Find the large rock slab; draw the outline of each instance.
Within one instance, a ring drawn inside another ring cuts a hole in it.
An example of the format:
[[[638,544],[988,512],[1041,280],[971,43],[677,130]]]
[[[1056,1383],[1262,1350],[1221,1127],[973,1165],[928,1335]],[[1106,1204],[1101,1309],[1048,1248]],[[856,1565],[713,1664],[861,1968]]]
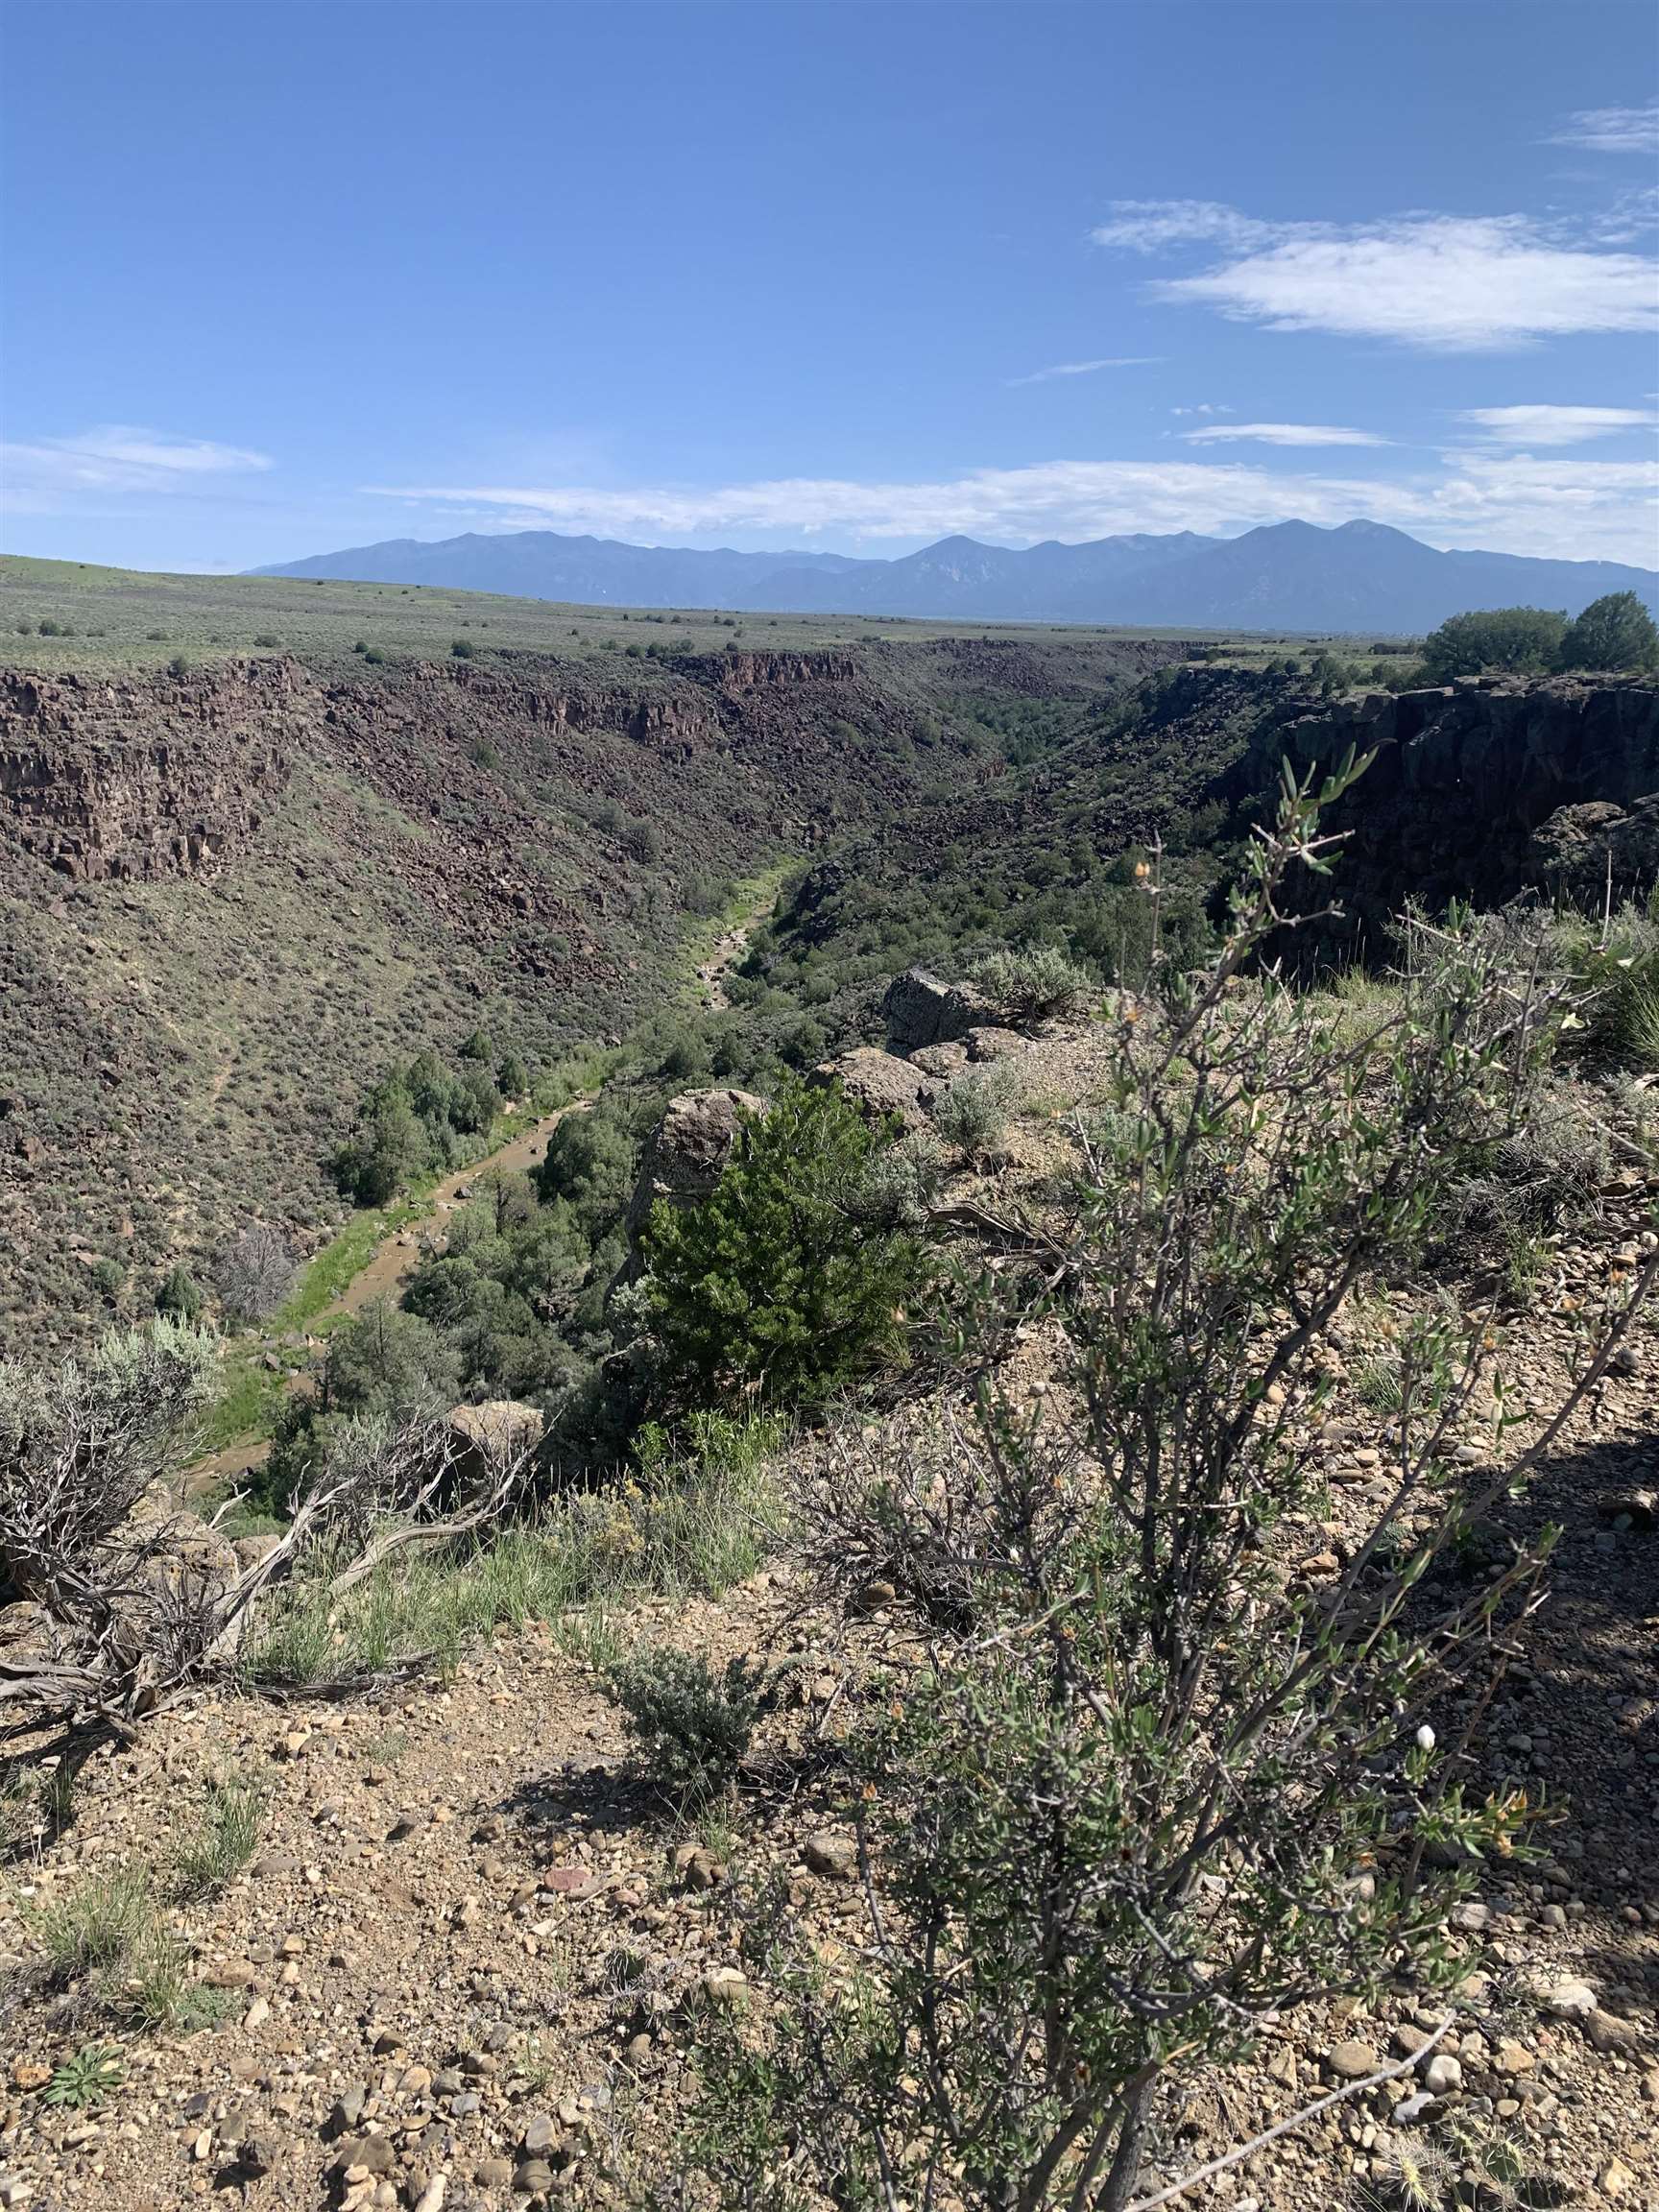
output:
[[[477,1405],[458,1405],[450,1409],[446,1420],[456,1461],[456,1471],[465,1484],[488,1482],[496,1471],[539,1448],[546,1427],[541,1410],[533,1405],[509,1399],[495,1399]]]
[[[769,1109],[766,1100],[740,1089],[729,1088],[684,1094],[671,1100],[647,1140],[638,1175],[624,1220],[629,1248],[625,1260],[608,1288],[607,1297],[638,1278],[642,1271],[640,1240],[659,1199],[680,1210],[695,1206],[711,1194],[731,1156],[744,1115],[763,1117]]]
[[[936,1094],[936,1084],[914,1064],[878,1047],[860,1046],[814,1069],[806,1079],[809,1088],[840,1088],[865,1119],[878,1122],[895,1116],[908,1128],[926,1124]]]
[[[970,985],[949,985],[926,970],[916,966],[895,978],[882,999],[882,1012],[889,1045],[896,1053],[902,1054],[958,1040],[976,1022],[986,1019],[988,1004]]]

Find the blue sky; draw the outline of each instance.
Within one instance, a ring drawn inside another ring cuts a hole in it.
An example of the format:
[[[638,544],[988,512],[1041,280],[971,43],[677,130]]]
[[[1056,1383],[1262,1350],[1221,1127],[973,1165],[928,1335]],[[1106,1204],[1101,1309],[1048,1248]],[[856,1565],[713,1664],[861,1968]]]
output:
[[[1287,516],[1390,520],[1435,543],[1659,564],[1653,419],[1659,400],[1659,19],[1646,0],[1089,0],[548,4],[267,0],[10,0],[4,34],[12,95],[5,139],[6,549],[145,566],[230,569],[376,539],[537,526],[660,542],[902,552],[956,529],[1005,544],[1188,527],[1225,535]]]

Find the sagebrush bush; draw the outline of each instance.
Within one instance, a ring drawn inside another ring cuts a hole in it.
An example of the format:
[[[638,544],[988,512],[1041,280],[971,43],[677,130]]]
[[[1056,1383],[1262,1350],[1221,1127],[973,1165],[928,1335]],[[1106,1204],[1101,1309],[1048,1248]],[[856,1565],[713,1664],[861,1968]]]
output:
[[[653,1786],[676,1805],[695,1804],[720,1794],[736,1780],[765,1705],[769,1679],[765,1668],[737,1656],[718,1672],[701,1656],[665,1647],[638,1652],[610,1670],[605,1679],[608,1691],[622,1709]]]
[[[1077,1015],[1097,993],[1090,974],[1060,950],[1046,945],[1023,948],[1002,947],[988,954],[974,971],[974,980],[998,1013],[1016,1027],[1051,1017]]]
[[[1022,1093],[1017,1068],[1005,1061],[982,1068],[971,1068],[953,1078],[937,1099],[931,1114],[939,1137],[971,1164],[998,1143]]]
[[[852,1202],[878,1225],[914,1234],[925,1228],[943,1183],[946,1162],[932,1135],[923,1131],[912,1131],[873,1154]]]

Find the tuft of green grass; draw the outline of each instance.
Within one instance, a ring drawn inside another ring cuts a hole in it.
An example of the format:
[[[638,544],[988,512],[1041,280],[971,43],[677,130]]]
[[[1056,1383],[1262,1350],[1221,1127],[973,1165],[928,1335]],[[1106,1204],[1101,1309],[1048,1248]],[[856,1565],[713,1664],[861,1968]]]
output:
[[[1623,1036],[1629,1059],[1643,1072],[1651,1072],[1659,1069],[1659,977],[1645,975],[1638,978],[1629,990],[1623,1011]]]
[[[223,2017],[228,1999],[189,1978],[189,1947],[168,1925],[144,1868],[124,1868],[109,1876],[88,1876],[63,1896],[35,1908],[27,1915],[32,1932],[46,1951],[51,1981],[60,1988],[85,1982],[96,2004],[115,2021],[147,2031],[193,2032]]]
[[[137,2028],[153,2032],[194,2033],[222,2022],[236,2002],[233,1992],[213,1988],[189,1977],[189,1947],[173,1932],[157,1922],[127,1961],[127,1973],[119,1987],[108,1992],[112,2008]]]
[[[210,1784],[198,1827],[180,1854],[177,1872],[180,1894],[194,1899],[216,1895],[252,1860],[265,1815],[262,1794],[250,1783],[231,1777],[219,1777]]]
[[[503,1627],[540,1619],[561,1624],[597,1664],[615,1658],[602,1624],[605,1606],[642,1593],[716,1595],[754,1573],[782,1533],[782,1504],[770,1464],[784,1432],[775,1418],[695,1417],[678,1439],[654,1427],[640,1432],[635,1475],[604,1490],[564,1493],[547,1502],[533,1524],[511,1527],[448,1552],[397,1553],[337,1602],[330,1597],[325,1565],[284,1590],[245,1661],[251,1682],[299,1688],[373,1675],[418,1659],[450,1672],[466,1648]]]
[[[1377,1412],[1390,1414],[1399,1412],[1404,1405],[1404,1380],[1402,1362],[1397,1355],[1388,1354],[1373,1357],[1354,1373],[1353,1383],[1355,1393],[1362,1403]]]
[[[45,1950],[53,1982],[63,1986],[92,1972],[116,1967],[141,1944],[156,1921],[156,1909],[147,1874],[140,1868],[123,1868],[110,1875],[88,1875],[64,1894],[32,1907],[27,1916],[31,1932]]]
[[[0,1857],[21,1856],[58,1836],[69,1823],[75,1778],[72,1770],[61,1767],[36,1773],[18,1763],[0,1776]]]

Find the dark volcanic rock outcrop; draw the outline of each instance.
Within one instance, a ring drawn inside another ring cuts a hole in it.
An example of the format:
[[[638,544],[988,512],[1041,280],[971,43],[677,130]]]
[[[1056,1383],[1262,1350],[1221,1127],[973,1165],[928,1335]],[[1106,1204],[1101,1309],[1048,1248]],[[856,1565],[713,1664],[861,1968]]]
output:
[[[214,669],[210,675],[111,683],[72,675],[57,678],[0,672],[0,810],[25,850],[65,877],[81,880],[210,878],[257,832],[263,812],[287,777],[286,722],[302,716],[312,686],[298,667],[277,661],[251,661]]]
[[[881,1009],[889,1042],[896,1052],[902,1054],[960,1039],[989,1012],[984,999],[969,985],[948,984],[923,968],[911,968],[895,978],[883,998]]]
[[[1346,933],[1361,941],[1411,899],[1440,910],[1453,899],[1498,905],[1527,887],[1565,879],[1570,889],[1602,888],[1608,851],[1615,859],[1615,893],[1646,892],[1651,882],[1653,839],[1645,809],[1623,835],[1597,842],[1588,835],[1610,818],[1560,820],[1561,810],[1610,806],[1618,817],[1659,788],[1659,685],[1650,680],[1556,678],[1530,682],[1480,680],[1439,689],[1370,696],[1267,725],[1259,733],[1239,775],[1247,787],[1270,792],[1283,757],[1300,770],[1333,767],[1350,748],[1375,756],[1363,776],[1329,812],[1324,827],[1345,838],[1334,879],[1348,917]]]
[[[1627,809],[1610,801],[1595,801],[1560,807],[1534,831],[1530,843],[1530,864],[1540,881],[1576,901],[1603,898],[1609,879],[1617,886],[1644,890],[1659,880],[1659,793],[1635,800]]]

